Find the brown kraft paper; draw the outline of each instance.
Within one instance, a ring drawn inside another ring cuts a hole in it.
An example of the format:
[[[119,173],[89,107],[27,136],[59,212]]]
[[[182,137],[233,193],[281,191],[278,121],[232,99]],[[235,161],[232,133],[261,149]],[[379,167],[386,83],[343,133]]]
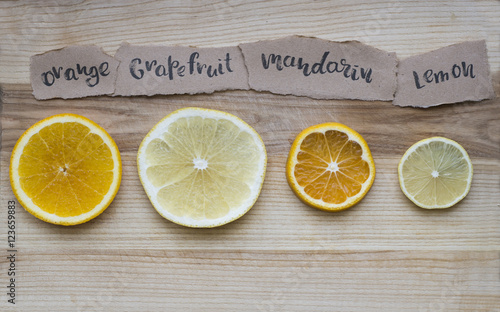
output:
[[[495,96],[491,80],[489,76],[489,67],[485,40],[460,43],[441,48],[437,50],[407,58],[400,61],[398,73],[398,87],[393,104],[400,106],[429,107],[442,104],[469,101],[479,101],[494,98]]]
[[[30,78],[35,98],[41,100],[53,98],[61,98],[66,99],[111,94],[114,92],[116,75],[116,70],[118,66],[119,62],[112,57],[106,54],[97,46],[69,46],[58,50],[54,50],[41,54],[32,56],[30,64]]]
[[[120,62],[114,95],[127,96],[135,95],[180,94],[211,93],[222,90],[239,89],[248,90],[248,76],[239,47],[203,48],[172,46],[135,46],[124,43],[116,52],[115,57]]]
[[[333,42],[315,38],[291,36],[280,39],[241,44],[239,46],[243,53],[248,70],[250,88],[260,91],[269,91],[276,94],[304,96],[319,99],[344,99],[377,100],[388,101],[393,100],[396,89],[396,82],[397,58],[395,53],[386,52],[356,41],[340,42]]]

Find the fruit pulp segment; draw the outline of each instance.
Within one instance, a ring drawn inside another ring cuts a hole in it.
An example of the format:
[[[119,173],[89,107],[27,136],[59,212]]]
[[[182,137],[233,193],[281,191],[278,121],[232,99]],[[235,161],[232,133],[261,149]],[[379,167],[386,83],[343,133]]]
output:
[[[310,134],[305,137],[300,146],[300,150],[297,155],[297,163],[294,170],[294,175],[297,182],[300,186],[304,188],[304,192],[313,198],[327,203],[340,204],[344,202],[349,198],[354,196],[360,192],[363,184],[368,178],[370,174],[370,169],[368,163],[362,159],[363,150],[359,143],[349,139],[348,135],[343,132],[335,130],[329,130],[324,133],[316,132]]]
[[[441,206],[449,204],[462,195],[467,189],[469,173],[470,169],[467,161],[460,150],[453,145],[438,141],[434,141],[427,144],[421,145],[407,157],[402,167],[402,173],[404,180],[406,190],[414,196],[415,200],[427,206]]]
[[[31,137],[25,146],[21,155],[18,169],[21,187],[26,195],[41,209],[49,213],[62,217],[76,216],[91,210],[100,203],[112,184],[114,165],[110,148],[99,135],[92,133],[88,127],[76,122],[57,122],[43,128]]]
[[[226,215],[233,209],[242,205],[252,192],[251,188],[258,174],[258,167],[260,159],[260,152],[251,134],[242,130],[229,120],[197,117],[182,117],[170,124],[167,131],[159,138],[151,139],[146,148],[146,175],[149,181],[158,189],[157,200],[164,209],[177,216],[183,216],[198,220],[203,219],[215,219]]]

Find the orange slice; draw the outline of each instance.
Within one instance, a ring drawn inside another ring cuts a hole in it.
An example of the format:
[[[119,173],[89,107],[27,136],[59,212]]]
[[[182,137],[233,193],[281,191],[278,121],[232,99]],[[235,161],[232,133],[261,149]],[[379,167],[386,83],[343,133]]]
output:
[[[316,208],[328,211],[339,211],[349,208],[361,200],[368,192],[375,178],[375,165],[366,141],[356,132],[350,128],[339,123],[325,123],[310,127],[302,131],[296,138],[291,147],[286,166],[286,174],[289,185],[297,196],[305,203]]]
[[[119,151],[114,141],[105,130],[92,121],[82,116],[71,114],[61,114],[44,119],[32,126],[19,138],[12,152],[10,168],[10,180],[13,191],[20,204],[30,213],[41,220],[54,224],[67,225],[73,225],[83,223],[96,217],[106,209],[117,193],[121,179],[121,160]]]

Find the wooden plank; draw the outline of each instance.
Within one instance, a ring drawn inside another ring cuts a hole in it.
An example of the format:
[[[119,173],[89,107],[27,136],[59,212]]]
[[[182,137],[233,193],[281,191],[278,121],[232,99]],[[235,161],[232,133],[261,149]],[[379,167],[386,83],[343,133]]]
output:
[[[430,110],[402,109],[383,102],[321,101],[246,91],[223,92],[210,95],[140,98],[119,98],[101,97],[67,101],[57,100],[39,102],[33,99],[28,85],[3,85],[1,176],[3,205],[14,198],[8,180],[9,157],[15,142],[25,129],[41,118],[64,111],[85,115],[102,124],[117,141],[123,160],[123,182],[116,199],[103,215],[88,223],[71,228],[54,226],[35,219],[18,206],[17,219],[19,284],[18,289],[20,306],[33,311],[78,309],[141,308],[166,306],[174,309],[290,311],[294,310],[327,311],[332,305],[358,311],[368,307],[390,311],[433,310],[440,306],[469,310],[473,307],[494,307],[500,285],[497,275],[500,245],[499,179],[500,163],[497,132],[499,116],[498,100],[447,106]],[[138,146],[144,135],[163,116],[179,107],[200,106],[229,111],[249,122],[262,136],[268,150],[268,170],[262,194],[253,209],[238,221],[217,229],[192,229],[181,227],[161,218],[151,206],[138,179],[135,159]],[[372,189],[365,199],[355,207],[340,213],[327,213],[307,207],[294,196],[286,183],[284,166],[291,141],[302,128],[312,124],[332,120],[348,124],[365,136],[372,149],[377,168],[377,177]],[[471,155],[475,172],[471,194],[454,208],[441,211],[427,211],[416,207],[404,197],[399,188],[396,170],[400,156],[415,140],[437,134],[450,137],[462,143]],[[308,264],[308,254],[317,254],[334,261],[327,266],[316,267],[314,273],[294,284],[277,284],[287,267],[301,277],[302,263]],[[460,273],[434,275],[434,269],[442,263],[438,259],[417,260],[431,255],[451,257],[449,265]],[[367,263],[348,259],[337,275],[330,272],[337,269],[337,260],[353,250],[363,253]],[[230,259],[241,254],[246,255],[235,262],[223,262],[208,271],[201,263],[210,263],[214,252]],[[180,258],[178,268],[160,265],[185,253],[191,254],[194,259]],[[408,255],[415,258],[410,265],[404,260],[392,260],[393,255]],[[417,263],[422,268],[409,277],[403,273]],[[140,258],[151,253],[162,255],[151,263]],[[464,283],[455,294],[449,287],[457,279]],[[259,258],[259,267],[248,271],[255,261],[252,257]],[[1,267],[7,267],[8,259],[4,256]],[[489,260],[484,262],[481,255],[488,255]],[[2,227],[6,233],[6,222],[2,222]]]
[[[474,1],[470,0],[464,1],[443,0],[430,3],[410,1],[365,1],[353,2],[348,0],[336,1],[319,1],[309,0],[292,3],[283,0],[261,1],[220,1],[206,2],[126,0],[103,3],[99,1],[75,1],[64,6],[52,1],[0,1],[0,38],[3,46],[0,52],[0,83],[29,83],[29,56],[73,44],[83,45],[93,44],[103,47],[104,51],[113,55],[123,40],[133,44],[190,45],[203,47],[224,46],[265,39],[272,39],[294,34],[319,37],[330,40],[358,40],[384,50],[397,52],[399,57],[406,57],[466,40],[486,39],[493,73],[500,71],[500,47],[498,43],[498,30],[500,26],[500,2],[492,0]]]
[[[359,251],[337,252],[320,251],[314,252],[239,251],[220,251],[212,248],[201,250],[118,249],[100,250],[73,248],[69,249],[36,247],[20,251],[18,265],[22,273],[19,277],[19,308],[24,311],[148,311],[156,310],[201,311],[428,311],[497,311],[500,288],[498,281],[498,269],[500,262],[497,252],[455,252],[387,251],[369,252]]]
[[[40,119],[63,112],[82,114],[101,124],[115,138],[123,158],[123,183],[115,200],[101,216],[85,224],[71,228],[49,225],[31,216],[17,204],[17,305],[7,304],[7,294],[0,296],[0,311],[147,311],[151,310],[216,311],[500,311],[500,178],[500,99],[473,103],[469,102],[426,109],[398,108],[388,102],[324,101],[249,91],[218,92],[210,95],[115,98],[101,97],[70,100],[35,101],[29,85],[29,56],[71,44],[96,44],[112,55],[122,41],[138,44],[221,46],[298,34],[333,40],[358,40],[395,53],[402,58],[465,40],[486,39],[495,91],[500,94],[500,48],[498,41],[500,3],[496,1],[366,1],[354,3],[350,1],[225,1],[205,2],[128,0],[112,2],[85,1],[59,5],[55,2],[0,1],[0,58],[1,110],[0,188],[2,210],[0,221],[4,250],[0,263],[0,285],[8,287],[7,202],[14,199],[8,177],[9,156],[16,141],[27,128]],[[139,143],[152,126],[169,112],[188,105],[228,111],[244,119],[262,135],[268,152],[268,169],[262,193],[256,205],[241,219],[217,229],[188,229],[161,218],[151,206],[138,179],[135,158]],[[327,121],[343,122],[361,133],[368,143],[376,161],[377,176],[370,193],[356,206],[341,213],[327,213],[307,207],[295,197],[286,182],[284,168],[288,151],[295,136],[305,127]],[[440,211],[427,211],[414,206],[401,193],[397,179],[397,165],[405,150],[417,140],[436,135],[446,136],[460,142],[469,152],[475,169],[471,193],[455,207]]]
[[[143,248],[146,241],[151,248],[206,248],[207,239],[218,248],[308,250],[323,249],[343,250],[351,248],[372,249],[463,250],[487,250],[500,249],[500,226],[499,194],[500,158],[499,141],[495,136],[500,126],[499,99],[472,104],[445,106],[429,110],[394,107],[391,103],[354,101],[322,101],[247,91],[222,92],[211,95],[125,98],[99,97],[67,101],[61,100],[37,101],[32,98],[28,86],[5,85],[3,106],[2,185],[6,199],[12,197],[7,171],[9,156],[13,146],[24,130],[41,118],[60,112],[70,112],[84,115],[101,124],[116,141],[123,158],[123,182],[115,200],[105,213],[90,223],[74,228],[60,228],[37,220],[21,211],[19,215],[22,224],[34,224],[20,229],[25,244],[35,245],[41,238],[66,247],[68,235],[82,247],[103,248]],[[262,136],[268,151],[268,169],[262,193],[255,207],[242,219],[216,230],[187,229],[164,220],[152,207],[139,181],[135,159],[138,146],[151,127],[170,111],[186,106],[198,106],[223,110],[235,114],[253,126]],[[340,213],[327,213],[307,207],[294,196],[286,181],[284,168],[291,141],[304,127],[327,121],[337,121],[351,126],[364,136],[372,150],[377,170],[377,176],[371,191],[356,207]],[[475,173],[471,192],[467,197],[452,209],[437,211],[423,210],[413,205],[400,191],[397,174],[397,165],[401,156],[410,145],[423,138],[435,135],[449,137],[461,143],[471,155]]]

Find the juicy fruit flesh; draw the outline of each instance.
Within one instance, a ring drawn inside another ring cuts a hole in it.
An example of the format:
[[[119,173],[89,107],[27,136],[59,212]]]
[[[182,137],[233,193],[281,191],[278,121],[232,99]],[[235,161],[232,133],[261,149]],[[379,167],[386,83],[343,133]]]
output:
[[[114,165],[111,155],[111,150],[103,141],[101,137],[91,132],[89,128],[77,122],[58,123],[48,125],[32,136],[24,148],[20,158],[18,171],[22,188],[26,195],[42,210],[60,217],[70,217],[80,215],[94,209],[102,200],[109,189],[113,180],[113,173]]]
[[[369,164],[362,158],[363,152],[362,148],[357,142],[350,140],[347,134],[343,132],[335,130],[329,130],[324,133],[314,132],[305,137],[300,146],[300,150],[297,155],[297,163],[294,170],[294,175],[297,182],[300,186],[304,188],[304,192],[315,199],[334,204],[341,204],[361,191],[363,183],[369,178],[370,172]]]
[[[409,155],[402,167],[402,173],[404,180],[406,190],[420,203],[426,206],[443,206],[452,202],[463,194],[466,190],[468,186],[468,180],[470,169],[467,161],[460,150],[454,146],[443,142],[437,141],[422,145]]]
[[[220,218],[228,214],[231,210],[241,206],[251,194],[251,186],[259,173],[258,166],[260,155],[259,149],[251,135],[238,127],[230,121],[224,119],[204,118],[198,117],[183,117],[170,124],[167,131],[159,138],[154,139],[146,146],[146,174],[148,179],[157,190],[157,200],[164,209],[178,217],[188,217],[196,220]]]

